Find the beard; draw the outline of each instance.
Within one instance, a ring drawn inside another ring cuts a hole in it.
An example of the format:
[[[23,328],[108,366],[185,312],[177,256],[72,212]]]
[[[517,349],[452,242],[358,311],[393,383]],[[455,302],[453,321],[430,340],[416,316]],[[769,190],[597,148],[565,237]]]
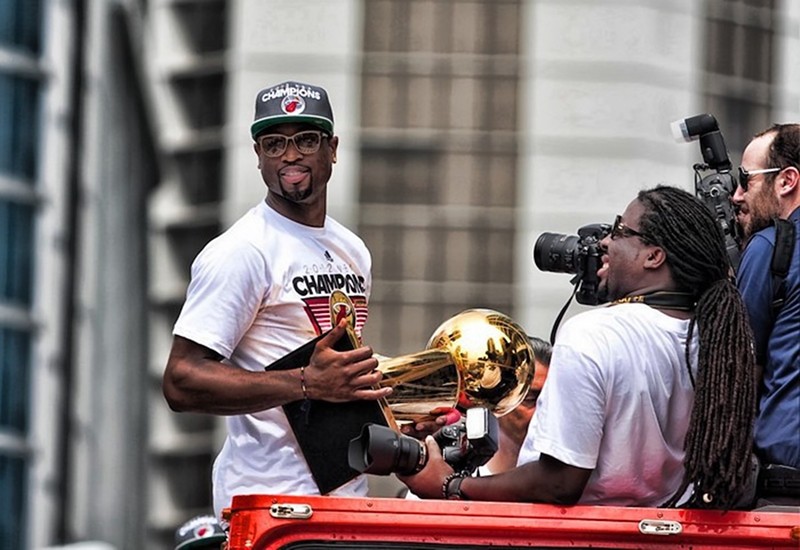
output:
[[[282,186],[281,189],[283,198],[284,198],[292,202],[301,202],[312,194],[313,190],[313,187],[309,186],[303,189],[295,189],[287,188]]]
[[[773,192],[772,182],[764,181],[761,187],[749,205],[747,205],[747,217],[742,225],[745,238],[747,238],[772,224],[773,217],[778,216],[780,207],[779,201]]]

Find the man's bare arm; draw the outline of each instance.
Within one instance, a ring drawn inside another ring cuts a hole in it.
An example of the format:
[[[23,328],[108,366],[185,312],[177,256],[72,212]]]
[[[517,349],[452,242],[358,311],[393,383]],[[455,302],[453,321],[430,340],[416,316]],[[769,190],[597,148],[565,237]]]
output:
[[[342,402],[360,399],[373,400],[390,395],[391,388],[372,389],[383,376],[376,370],[377,362],[368,346],[345,352],[336,351],[332,346],[344,333],[344,324],[335,328],[318,342],[309,362],[302,372],[306,390],[304,395],[300,369],[264,372],[253,372],[224,363],[220,355],[206,347],[178,335],[174,339],[162,382],[165,398],[173,410],[184,412],[200,412],[223,415],[245,414],[265,410],[307,397],[334,402]]]

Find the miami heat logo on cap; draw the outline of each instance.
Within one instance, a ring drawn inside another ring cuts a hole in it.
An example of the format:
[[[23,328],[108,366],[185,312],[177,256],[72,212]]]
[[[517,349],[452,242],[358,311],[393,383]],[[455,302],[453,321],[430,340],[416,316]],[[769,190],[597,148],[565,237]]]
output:
[[[208,523],[197,526],[194,530],[194,536],[199,539],[212,537],[215,533],[214,526]]]
[[[284,113],[291,115],[298,115],[304,112],[306,105],[305,100],[297,95],[286,95],[281,102],[281,108]]]

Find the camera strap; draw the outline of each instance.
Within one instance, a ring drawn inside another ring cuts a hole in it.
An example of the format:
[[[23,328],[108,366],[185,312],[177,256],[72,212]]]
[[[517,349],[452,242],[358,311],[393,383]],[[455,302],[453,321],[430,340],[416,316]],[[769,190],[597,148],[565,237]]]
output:
[[[696,304],[695,298],[691,293],[671,291],[657,291],[648,294],[626,297],[614,301],[609,305],[614,305],[628,303],[641,303],[657,309],[670,309],[684,311],[693,311]]]
[[[793,253],[794,246],[796,241],[794,224],[790,220],[775,218],[773,222],[776,228],[776,238],[771,259],[770,267],[772,276],[773,294],[771,309],[773,321],[779,311],[785,302],[786,292],[786,280]]]
[[[559,326],[571,302],[577,293],[580,281],[580,277],[576,275],[571,282],[572,282],[574,286],[573,291],[569,298],[562,308],[555,320],[552,329],[551,328],[550,341],[551,345],[555,344],[555,339],[557,332]]]
[[[670,309],[690,312],[695,310],[696,302],[695,298],[691,293],[672,291],[657,291],[645,294],[621,298],[608,304],[610,306],[628,303],[641,303],[657,309]],[[573,292],[557,316],[552,328],[550,338],[550,343],[555,345],[555,339],[557,331],[562,319],[572,300],[577,293],[578,287],[577,282],[574,287]]]

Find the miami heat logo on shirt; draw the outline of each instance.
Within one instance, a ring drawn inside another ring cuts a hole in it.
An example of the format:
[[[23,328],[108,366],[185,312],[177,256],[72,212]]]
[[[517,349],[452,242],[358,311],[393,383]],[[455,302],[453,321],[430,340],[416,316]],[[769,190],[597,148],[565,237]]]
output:
[[[346,318],[351,327],[355,328],[355,333],[360,336],[362,328],[366,321],[368,309],[365,296],[361,295],[349,296],[340,290],[334,290],[330,295],[303,299],[308,316],[318,335],[335,326],[342,318]]]
[[[335,326],[344,318],[346,319],[350,326],[355,328],[356,319],[355,308],[350,299],[343,292],[336,290],[331,294],[329,302],[331,325]]]

